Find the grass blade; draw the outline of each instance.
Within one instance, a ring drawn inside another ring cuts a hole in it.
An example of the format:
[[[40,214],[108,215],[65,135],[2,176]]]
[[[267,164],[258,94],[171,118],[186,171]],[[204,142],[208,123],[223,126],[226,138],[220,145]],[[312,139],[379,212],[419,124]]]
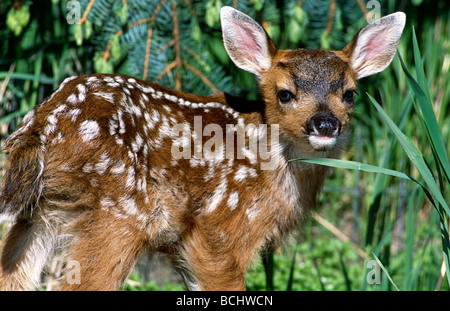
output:
[[[12,79],[26,80],[37,81],[42,84],[54,84],[55,80],[53,78],[44,76],[43,75],[37,76],[33,74],[27,73],[17,73],[3,72],[4,71],[0,72],[0,80],[2,80],[9,76]]]
[[[348,274],[346,267],[346,265],[343,258],[342,252],[339,252],[339,261],[343,275],[345,282],[346,286],[346,290],[348,291],[352,291],[351,281]]]
[[[294,278],[294,273],[296,258],[297,250],[298,249],[294,248],[294,251],[290,267],[288,282],[286,287],[286,291],[292,291],[292,287]]]
[[[300,161],[308,163],[324,165],[332,167],[358,170],[375,173],[381,173],[387,175],[393,176],[410,180],[420,184],[420,183],[413,178],[401,172],[363,163],[354,161],[341,160],[337,159],[321,158],[305,158],[301,159],[294,159],[290,161]]]
[[[405,73],[412,90],[417,98],[420,109],[419,114],[423,119],[422,123],[426,131],[429,140],[436,155],[438,160],[442,167],[445,175],[448,182],[450,182],[450,165],[443,138],[438,124],[429,98],[425,93],[419,84],[412,76],[407,69],[399,53],[401,65]],[[415,64],[421,66],[421,59],[419,64]],[[419,53],[418,49],[414,51]],[[421,82],[426,84],[426,81]],[[371,98],[371,99],[373,103],[373,98]],[[418,70],[419,73],[421,70]]]
[[[435,207],[433,198],[426,188],[419,182],[413,178],[401,172],[363,163],[352,161],[324,158],[303,158],[301,159],[293,159],[289,161],[298,161],[315,164],[323,165],[331,167],[348,169],[352,169],[375,173],[380,173],[401,178],[410,180],[416,183],[421,186],[425,193]],[[438,189],[436,184],[433,178],[434,185],[441,197],[441,200],[438,201],[446,203]],[[448,214],[450,210],[447,205],[443,208]],[[444,217],[440,211],[438,210],[440,217],[442,218]],[[424,166],[428,169],[424,161]],[[430,175],[432,174],[428,171]]]
[[[373,105],[375,106],[384,122],[387,124],[396,137],[411,161],[416,167],[433,195],[436,199],[442,206],[447,214],[450,215],[450,210],[445,200],[436,183],[432,174],[423,158],[423,156],[417,148],[411,141],[408,137],[406,137],[389,117],[373,97],[367,94]],[[435,206],[434,202],[432,202]]]
[[[429,102],[430,103],[432,102],[431,97],[425,76],[424,67],[421,55],[419,48],[415,31],[414,27],[413,26],[412,33],[413,48],[414,54],[414,59],[416,71],[417,79],[425,95]]]
[[[393,281],[389,274],[387,270],[377,256],[373,253],[373,255],[375,258],[375,259],[387,277],[389,281],[394,287],[397,291],[401,291],[399,289]]]
[[[273,251],[268,251],[262,259],[266,277],[266,290],[269,291],[273,291],[274,289],[273,277],[274,275],[274,255]]]

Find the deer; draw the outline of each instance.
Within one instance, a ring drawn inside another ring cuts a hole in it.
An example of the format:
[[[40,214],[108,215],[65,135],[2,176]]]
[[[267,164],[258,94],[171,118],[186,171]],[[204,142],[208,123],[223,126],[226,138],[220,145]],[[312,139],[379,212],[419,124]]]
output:
[[[59,290],[118,290],[131,272],[138,257],[144,251],[166,253],[189,290],[245,290],[245,272],[261,252],[284,241],[289,234],[298,230],[314,209],[316,198],[322,187],[328,171],[326,166],[290,160],[301,158],[338,158],[349,145],[354,98],[357,91],[357,80],[383,71],[392,61],[405,24],[406,14],[398,12],[383,17],[367,25],[340,51],[313,49],[278,50],[262,26],[247,15],[231,7],[223,6],[220,12],[224,47],[236,66],[255,75],[259,86],[261,100],[248,101],[226,93],[207,95],[188,94],[150,82],[119,74],[95,74],[66,78],[55,92],[25,115],[17,130],[6,141],[2,151],[7,155],[0,199],[0,221],[12,223],[2,246],[0,270],[0,289],[5,290],[34,290],[39,288],[46,265],[56,256],[62,256],[64,272],[59,280]],[[76,278],[70,276],[78,268]]]

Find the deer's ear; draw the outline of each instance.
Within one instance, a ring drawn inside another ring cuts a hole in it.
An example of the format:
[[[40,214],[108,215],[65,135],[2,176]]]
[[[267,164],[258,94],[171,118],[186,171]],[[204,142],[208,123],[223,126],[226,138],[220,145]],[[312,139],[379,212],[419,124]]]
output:
[[[223,35],[224,45],[228,54],[234,63],[240,68],[254,74],[259,77],[261,73],[270,68],[272,61],[272,57],[276,54],[276,49],[274,45],[263,28],[249,16],[230,7],[225,6],[221,8],[220,15]]]
[[[358,79],[383,71],[391,62],[395,54],[398,43],[404,28],[406,16],[403,12],[397,12],[379,19],[360,30],[350,43],[341,51],[350,59],[352,68],[357,74]]]

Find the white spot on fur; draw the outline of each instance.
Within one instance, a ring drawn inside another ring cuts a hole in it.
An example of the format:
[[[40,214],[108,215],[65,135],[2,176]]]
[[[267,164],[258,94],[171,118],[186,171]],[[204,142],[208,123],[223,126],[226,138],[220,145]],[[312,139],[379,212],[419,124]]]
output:
[[[248,172],[250,176],[250,177],[255,178],[259,175],[258,174],[256,170],[257,169],[252,168],[248,168]]]
[[[148,96],[144,93],[141,94],[143,100],[146,102],[150,101],[149,100]]]
[[[100,161],[96,164],[95,165],[95,169],[99,175],[102,175],[108,168],[111,160],[107,153],[105,151],[100,157]]]
[[[126,93],[124,94],[130,95],[131,95],[131,94],[130,90],[126,87],[123,87],[122,90]],[[119,84],[118,88],[120,86]]]
[[[120,198],[119,200],[119,204],[122,208],[123,211],[128,215],[138,215],[139,213],[138,208],[137,210],[137,205],[134,199],[132,198]]]
[[[133,188],[135,183],[135,171],[133,167],[132,166],[128,168],[128,172],[127,176],[126,185],[127,188]]]
[[[224,174],[219,185],[217,187],[213,192],[208,204],[206,208],[206,213],[210,213],[214,211],[216,209],[223,199],[226,193],[227,189],[227,184],[226,175]]]
[[[136,86],[142,91],[146,93],[150,93],[151,94],[155,93],[155,90],[150,86],[142,86],[139,84]]]
[[[116,165],[116,166],[113,167],[110,172],[113,174],[118,175],[123,174],[125,171],[126,165],[124,161],[120,160]]]
[[[114,95],[113,93],[99,92],[101,91],[97,92],[96,92],[92,94],[102,98],[106,100],[112,104],[114,104]]]
[[[85,100],[86,96],[86,86],[82,84],[78,84],[77,86],[78,92],[79,90],[78,97],[78,101],[81,102]]]
[[[120,83],[124,83],[125,82],[123,78],[119,76],[115,76],[114,78],[116,82]]]
[[[214,163],[213,162],[209,162],[208,172],[204,175],[204,181],[207,182],[211,181],[214,177],[216,173],[216,167]]]
[[[77,108],[75,108],[70,111],[69,111],[68,115],[71,117],[71,121],[73,122],[77,122],[76,121],[78,117],[81,112],[81,109]]]
[[[245,166],[240,166],[240,167],[236,172],[234,178],[235,181],[242,182],[249,176],[255,178],[258,176],[257,171],[253,168]]]
[[[153,98],[157,99],[161,99],[164,95],[164,93],[160,91],[156,91],[156,93],[151,95],[153,96]]]
[[[151,120],[155,123],[159,122],[161,119],[161,117],[158,111],[154,110],[152,112]]]
[[[121,110],[118,110],[117,112],[117,116],[119,123],[119,134],[124,134],[126,131],[125,122],[124,124],[123,118],[123,114]]]
[[[113,83],[115,82],[113,78],[109,76],[105,76],[104,78],[103,76],[103,80],[108,83]]]
[[[113,119],[111,119],[108,121],[109,129],[109,134],[112,136],[116,135],[117,128],[118,126],[117,122]]]
[[[69,95],[66,101],[71,104],[75,104],[78,103],[78,97],[74,94],[70,94],[72,95]]]
[[[52,144],[55,144],[63,142],[65,139],[64,135],[60,132],[58,132],[57,136],[52,140]]]
[[[61,113],[65,111],[67,107],[67,105],[63,104],[62,104],[52,111],[52,114],[55,115]]]
[[[258,216],[259,212],[258,206],[254,205],[251,207],[246,209],[246,213],[249,220],[251,222]]]
[[[55,115],[51,114],[50,114],[47,119],[48,123],[45,127],[44,130],[44,135],[48,136],[48,135],[52,133],[56,130],[56,126],[58,121]]]
[[[51,112],[47,118],[47,122],[48,122],[44,129],[44,135],[47,136],[52,133],[56,130],[58,121],[57,116],[60,113],[64,111],[67,107],[65,104],[59,106]]]
[[[228,201],[227,199],[227,204],[231,210],[233,210],[237,208],[239,201],[239,193],[237,191],[233,191],[229,196]]]
[[[178,98],[176,96],[168,94],[164,94],[164,97],[168,100],[173,102],[177,102],[178,100]]]
[[[147,128],[151,130],[152,129],[155,127],[155,123],[153,122],[152,118],[148,112],[146,112],[148,111],[144,112],[144,118],[146,122]],[[145,131],[145,128],[144,129]]]
[[[112,199],[109,197],[104,197],[100,200],[100,204],[103,210],[107,212],[109,212],[111,208],[113,208],[116,204],[113,199]]]
[[[100,82],[98,81],[100,80],[96,77],[94,76],[90,76],[92,77],[87,78],[86,82],[88,85],[92,84]]]
[[[135,142],[132,143],[132,149],[134,152],[138,152],[141,148],[143,145],[144,141],[141,135],[138,133],[136,136]]]
[[[119,145],[123,145],[124,144],[123,139],[117,138],[115,139],[117,144]]]
[[[100,129],[99,125],[96,121],[92,120],[87,120],[83,122],[82,122],[80,126],[79,133],[83,141],[86,142],[91,141],[96,138],[99,134],[100,133]]]
[[[22,121],[22,123],[24,126],[22,128],[24,131],[31,127],[34,122],[35,110],[33,109],[26,114]]]
[[[83,166],[82,170],[83,172],[88,174],[92,172],[94,168],[94,165],[91,163],[87,163]]]

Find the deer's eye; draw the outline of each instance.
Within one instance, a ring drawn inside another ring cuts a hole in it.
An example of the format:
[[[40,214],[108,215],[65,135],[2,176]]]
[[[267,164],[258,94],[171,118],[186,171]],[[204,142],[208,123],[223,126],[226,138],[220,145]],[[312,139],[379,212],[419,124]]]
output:
[[[287,103],[291,101],[294,97],[294,95],[290,92],[286,90],[279,90],[278,92],[277,90],[277,95],[281,103]]]
[[[346,102],[351,103],[354,101],[354,96],[356,92],[357,94],[356,90],[348,90],[343,94],[343,98]]]

